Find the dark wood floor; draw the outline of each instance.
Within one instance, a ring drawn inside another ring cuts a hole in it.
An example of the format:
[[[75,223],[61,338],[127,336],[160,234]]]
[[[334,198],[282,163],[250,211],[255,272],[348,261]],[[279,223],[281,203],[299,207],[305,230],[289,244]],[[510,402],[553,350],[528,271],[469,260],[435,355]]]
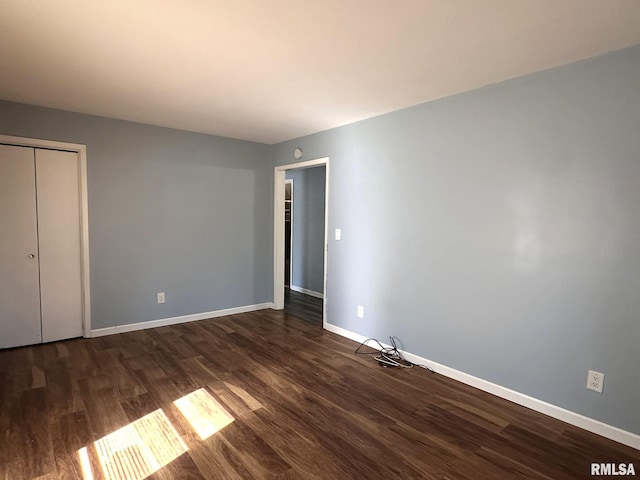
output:
[[[289,314],[322,327],[323,321],[323,299],[318,298],[295,291],[285,287],[285,303],[284,308],[285,312]]]
[[[40,478],[55,479],[83,478],[81,458],[86,459],[84,479],[142,478],[150,473],[153,479],[503,479],[515,478],[558,479],[590,478],[590,462],[633,462],[640,470],[640,452],[589,433],[420,368],[398,370],[379,367],[370,357],[353,355],[356,344],[282,312],[268,310],[92,339],[81,339],[0,351],[0,480]]]

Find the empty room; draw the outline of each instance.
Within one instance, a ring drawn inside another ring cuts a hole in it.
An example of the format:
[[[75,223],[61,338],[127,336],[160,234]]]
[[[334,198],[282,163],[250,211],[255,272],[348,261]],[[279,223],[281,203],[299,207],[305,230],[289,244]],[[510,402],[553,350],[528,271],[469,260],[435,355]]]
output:
[[[640,2],[633,0],[506,0],[308,1],[0,0],[0,480],[43,479],[117,480],[162,479],[573,479],[640,475]]]

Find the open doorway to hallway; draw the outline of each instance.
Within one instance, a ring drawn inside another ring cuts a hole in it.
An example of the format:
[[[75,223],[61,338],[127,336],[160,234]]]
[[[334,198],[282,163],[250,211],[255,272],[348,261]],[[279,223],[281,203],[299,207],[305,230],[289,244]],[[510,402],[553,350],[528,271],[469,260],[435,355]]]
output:
[[[322,326],[324,322],[326,278],[327,210],[328,159],[319,159],[275,168],[275,228],[274,243],[275,247],[274,284],[274,309],[281,309],[304,320]]]
[[[326,167],[322,165],[308,168],[299,168],[287,170],[285,176],[285,311],[311,322],[322,326],[322,300],[324,296],[324,251],[325,229],[325,197]],[[289,200],[286,199],[289,191]]]

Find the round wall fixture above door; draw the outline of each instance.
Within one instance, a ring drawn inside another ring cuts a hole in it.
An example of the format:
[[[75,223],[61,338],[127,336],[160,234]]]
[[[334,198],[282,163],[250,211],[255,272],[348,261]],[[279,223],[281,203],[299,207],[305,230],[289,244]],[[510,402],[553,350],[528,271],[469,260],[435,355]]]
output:
[[[301,147],[300,149],[299,147],[294,150],[293,155],[294,159],[299,160],[302,156],[303,151],[302,153]]]

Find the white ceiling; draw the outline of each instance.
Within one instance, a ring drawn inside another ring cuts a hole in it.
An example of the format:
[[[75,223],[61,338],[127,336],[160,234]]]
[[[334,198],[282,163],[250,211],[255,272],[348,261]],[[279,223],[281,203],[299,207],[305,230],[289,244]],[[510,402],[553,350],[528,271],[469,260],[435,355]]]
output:
[[[0,95],[2,99],[266,143],[274,143],[345,124],[420,103],[640,43],[640,0],[0,0]]]

